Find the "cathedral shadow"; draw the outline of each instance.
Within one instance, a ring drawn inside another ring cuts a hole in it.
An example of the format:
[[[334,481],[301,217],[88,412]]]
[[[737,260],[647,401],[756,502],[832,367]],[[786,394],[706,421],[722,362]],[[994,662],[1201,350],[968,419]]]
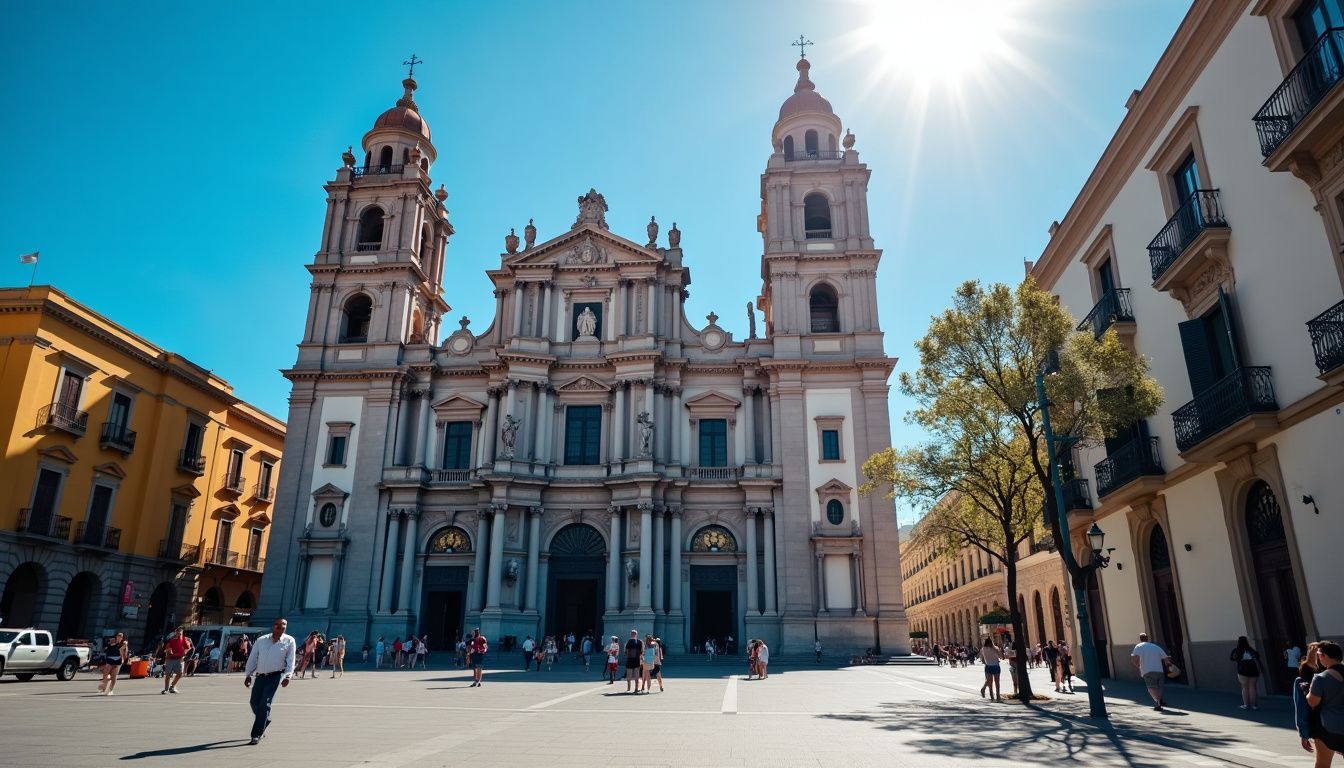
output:
[[[1115,756],[1114,764],[1138,768],[1170,766],[1170,757],[1153,755],[1151,747],[1188,750],[1217,749],[1244,746],[1242,742],[1182,724],[1179,720],[1162,719],[1160,732],[1153,729],[1156,722],[1145,713],[1112,712],[1110,721],[1097,724],[1040,707],[1009,704],[927,701],[885,703],[872,712],[820,715],[826,719],[868,723],[880,729],[917,735],[903,745],[910,750],[967,762],[983,759],[1096,764],[1099,754]]]

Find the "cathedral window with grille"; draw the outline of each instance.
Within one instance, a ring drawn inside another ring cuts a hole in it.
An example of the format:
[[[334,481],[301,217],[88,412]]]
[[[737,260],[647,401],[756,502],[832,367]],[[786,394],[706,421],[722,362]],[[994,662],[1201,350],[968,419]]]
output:
[[[838,298],[834,289],[830,285],[822,284],[812,289],[809,298],[810,322],[810,330],[814,333],[832,333],[841,331],[838,319]]]
[[[445,424],[445,443],[443,457],[445,469],[469,469],[471,465],[471,449],[473,426],[470,421],[455,421]]]
[[[704,419],[699,422],[699,467],[727,467],[727,424],[725,419]]]
[[[601,406],[569,406],[566,410],[565,443],[565,465],[594,465],[600,463],[600,446],[602,417]]]
[[[832,239],[831,215],[829,202],[825,196],[819,193],[811,193],[804,198],[804,227],[806,239]],[[811,151],[815,154],[815,148]]]

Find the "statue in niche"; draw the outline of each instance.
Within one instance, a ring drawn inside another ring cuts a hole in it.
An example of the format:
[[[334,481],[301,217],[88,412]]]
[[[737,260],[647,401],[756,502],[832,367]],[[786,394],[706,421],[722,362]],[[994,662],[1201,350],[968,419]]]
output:
[[[640,443],[639,448],[639,454],[642,458],[651,456],[653,449],[653,441],[655,425],[648,411],[643,411],[638,414],[637,419]]]
[[[503,579],[507,584],[512,585],[517,582],[521,568],[521,564],[519,560],[511,558],[505,564]]]
[[[746,306],[746,310],[749,323],[749,338],[753,339],[757,338],[756,324],[756,320],[752,303],[747,301]]]
[[[638,584],[639,578],[639,562],[634,558],[628,558],[625,562],[624,568],[628,582],[632,585]]]
[[[595,334],[597,323],[597,318],[590,307],[585,307],[575,320],[575,326],[579,339],[590,340],[595,339]]]
[[[500,439],[501,441],[501,455],[503,458],[510,459],[514,457],[516,442],[521,420],[516,418],[511,415],[506,415],[501,431]]]

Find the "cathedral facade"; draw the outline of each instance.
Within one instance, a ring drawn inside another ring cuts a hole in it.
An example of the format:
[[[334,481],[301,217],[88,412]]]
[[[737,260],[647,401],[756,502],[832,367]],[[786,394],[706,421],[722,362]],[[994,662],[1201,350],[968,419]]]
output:
[[[321,246],[313,261],[310,304],[296,364],[284,373],[292,384],[288,437],[258,617],[288,616],[292,627],[342,633],[353,644],[423,632],[438,649],[477,626],[493,641],[529,635],[656,633],[674,653],[698,647],[707,639],[762,637],[779,653],[809,653],[817,640],[836,654],[872,647],[887,653],[909,652],[896,525],[890,501],[858,494],[863,459],[889,445],[888,379],[896,360],[885,355],[877,311],[876,270],[881,256],[870,235],[866,195],[869,173],[828,102],[817,93],[802,58],[794,93],[782,104],[761,184],[761,289],[749,308],[750,338],[736,340],[709,315],[702,325],[684,315],[691,270],[675,224],[661,239],[657,221],[634,239],[609,231],[604,197],[592,189],[580,197],[572,227],[540,243],[534,226],[507,237],[498,268],[488,271],[497,303],[493,323],[477,332],[466,318],[441,335],[445,245],[454,231],[430,177],[436,153],[408,77],[403,96],[363,138],[363,164],[350,152],[330,183]]]

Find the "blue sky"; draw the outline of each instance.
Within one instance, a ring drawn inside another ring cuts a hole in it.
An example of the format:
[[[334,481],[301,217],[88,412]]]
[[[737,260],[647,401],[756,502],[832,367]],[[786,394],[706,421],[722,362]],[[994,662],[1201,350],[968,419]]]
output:
[[[759,183],[779,105],[792,91],[798,33],[813,40],[811,77],[858,139],[856,147],[873,172],[868,196],[873,234],[884,255],[878,279],[886,348],[904,370],[916,363],[912,345],[963,278],[1016,282],[1047,241],[1047,227],[1069,204],[1189,6],[1185,0],[1021,0],[1002,36],[1013,55],[981,61],[958,83],[925,85],[898,64],[907,41],[937,35],[966,39],[945,24],[931,30],[887,7],[895,35],[866,27],[875,16],[871,2],[679,2],[675,3],[523,2],[459,3],[5,3],[0,13],[7,44],[0,49],[0,142],[10,157],[0,195],[0,285],[28,283],[17,254],[41,249],[37,283],[50,283],[163,347],[184,354],[232,382],[237,394],[284,418],[289,385],[277,371],[292,363],[307,306],[307,264],[318,246],[324,208],[323,183],[333,176],[341,155],[400,94],[401,61],[417,53],[418,101],[440,155],[432,176],[447,186],[456,235],[449,245],[445,300],[455,309],[445,328],[464,313],[478,332],[488,326],[494,302],[483,270],[497,265],[505,233],[535,217],[541,241],[569,228],[576,196],[594,186],[607,197],[611,229],[639,242],[649,215],[679,226],[693,278],[687,312],[696,324],[712,309],[738,338],[746,334],[745,304],[759,292]],[[910,444],[919,434],[900,420],[909,405],[893,392],[893,443]]]

